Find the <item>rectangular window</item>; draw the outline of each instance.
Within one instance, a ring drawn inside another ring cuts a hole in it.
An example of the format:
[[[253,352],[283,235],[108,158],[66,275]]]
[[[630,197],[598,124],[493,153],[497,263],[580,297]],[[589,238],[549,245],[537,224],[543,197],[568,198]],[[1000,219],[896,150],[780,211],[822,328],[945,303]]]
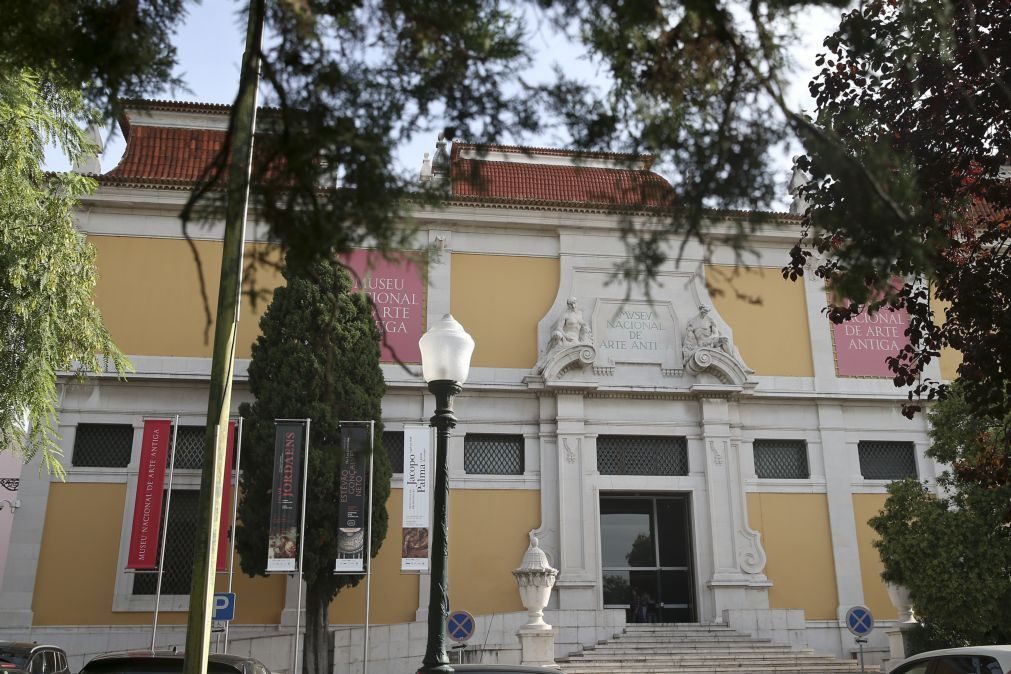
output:
[[[132,452],[134,430],[131,424],[78,424],[76,431],[72,459],[72,467],[83,467],[125,468],[129,465]]]
[[[176,439],[175,468],[183,470],[192,469],[199,470],[202,466],[204,451],[206,426],[185,426],[179,425]]]
[[[601,435],[597,440],[597,461],[599,473],[603,475],[636,475],[681,476],[688,475],[689,467],[686,437],[680,436]]]
[[[866,479],[883,480],[896,480],[917,476],[914,444],[910,442],[882,441],[859,441],[858,446],[859,461],[862,477]]]
[[[387,454],[391,467],[392,473],[399,474],[403,473],[404,459],[404,435],[403,431],[384,431],[382,434],[382,444]]]
[[[805,479],[810,478],[806,443],[804,440],[785,440],[755,439],[753,447],[755,472],[758,478],[767,479]]]
[[[169,512],[162,583],[162,594],[189,595],[193,570],[194,544],[198,523],[198,489],[173,489]],[[156,593],[157,573],[138,573],[134,575],[133,595],[152,595]]]
[[[464,464],[466,473],[473,474],[522,475],[524,471],[524,439],[522,435],[476,434],[466,434],[464,442]]]

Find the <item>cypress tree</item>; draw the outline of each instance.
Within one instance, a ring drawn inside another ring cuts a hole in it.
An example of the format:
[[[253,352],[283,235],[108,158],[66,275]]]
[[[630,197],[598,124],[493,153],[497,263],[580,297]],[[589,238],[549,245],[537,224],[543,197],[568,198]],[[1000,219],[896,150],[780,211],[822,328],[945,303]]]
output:
[[[274,419],[311,418],[311,424],[302,569],[307,588],[305,599],[306,621],[303,668],[306,674],[332,673],[333,665],[328,656],[328,607],[341,588],[357,585],[364,576],[333,575],[337,549],[338,500],[340,467],[339,421],[375,420],[373,506],[370,520],[371,554],[375,557],[388,530],[386,503],[390,490],[391,467],[382,445],[381,401],[386,387],[379,364],[379,333],[365,295],[353,292],[350,274],[336,262],[324,259],[304,268],[283,270],[286,285],[276,289],[271,303],[260,322],[261,334],[253,346],[248,381],[256,402],[239,407],[244,421],[244,436],[241,487],[236,540],[243,571],[252,576],[266,573],[274,446]]]

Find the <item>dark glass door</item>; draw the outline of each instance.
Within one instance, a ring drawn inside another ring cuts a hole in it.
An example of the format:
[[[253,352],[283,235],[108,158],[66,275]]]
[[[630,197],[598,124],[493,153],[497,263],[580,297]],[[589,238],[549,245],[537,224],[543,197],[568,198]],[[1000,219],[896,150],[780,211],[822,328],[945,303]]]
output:
[[[668,496],[609,496],[601,498],[601,533],[603,598],[605,607],[626,609],[628,622],[691,622],[696,620],[693,584],[689,495]]]

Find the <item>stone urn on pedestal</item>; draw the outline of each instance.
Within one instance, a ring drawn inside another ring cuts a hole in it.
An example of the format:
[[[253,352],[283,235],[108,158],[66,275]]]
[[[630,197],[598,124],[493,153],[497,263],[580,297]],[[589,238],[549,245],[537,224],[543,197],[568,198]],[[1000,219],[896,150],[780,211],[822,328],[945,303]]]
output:
[[[898,611],[898,625],[886,631],[889,642],[889,669],[901,660],[906,657],[903,631],[910,629],[918,624],[913,614],[908,588],[904,586],[885,581],[890,600]]]
[[[536,537],[532,530],[529,535],[530,543],[523,557],[520,567],[512,572],[516,580],[523,605],[528,613],[529,621],[516,632],[520,639],[522,651],[520,662],[524,665],[555,666],[554,657],[554,633],[552,627],[544,621],[543,610],[547,606],[558,571],[550,566],[546,555],[540,548]]]

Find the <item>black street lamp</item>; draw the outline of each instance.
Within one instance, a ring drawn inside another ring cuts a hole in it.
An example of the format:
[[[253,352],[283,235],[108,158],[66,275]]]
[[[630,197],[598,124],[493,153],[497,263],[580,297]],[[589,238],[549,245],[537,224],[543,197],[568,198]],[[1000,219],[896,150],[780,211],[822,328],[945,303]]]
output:
[[[419,674],[446,674],[455,671],[449,664],[445,643],[448,608],[448,466],[447,453],[450,430],[456,426],[457,420],[453,413],[453,397],[460,392],[468,376],[474,340],[451,315],[447,314],[420,338],[420,342],[423,376],[436,399],[436,408],[430,424],[437,429],[433,535],[431,556],[430,595],[428,614],[428,637],[425,656]]]

